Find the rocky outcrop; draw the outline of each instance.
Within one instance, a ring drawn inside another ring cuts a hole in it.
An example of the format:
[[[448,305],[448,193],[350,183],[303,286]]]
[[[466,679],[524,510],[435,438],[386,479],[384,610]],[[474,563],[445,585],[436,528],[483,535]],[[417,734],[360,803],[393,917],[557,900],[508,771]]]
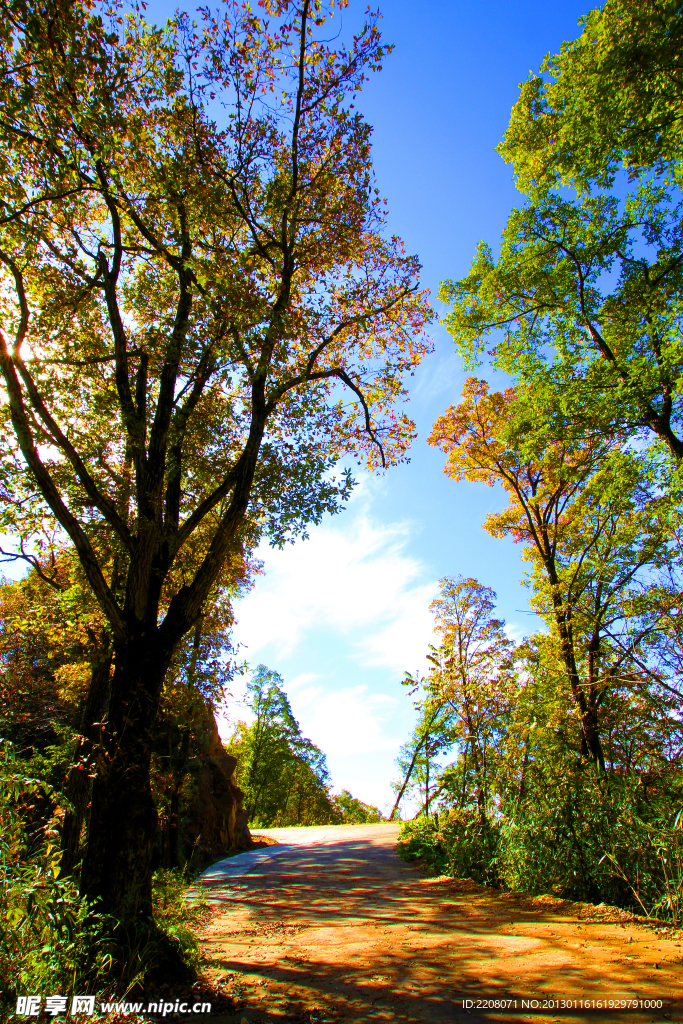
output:
[[[185,811],[183,834],[186,858],[192,856],[194,861],[211,862],[232,852],[251,849],[253,844],[247,823],[247,814],[243,806],[243,794],[232,779],[238,761],[224,750],[213,713],[207,706],[196,728],[196,757],[192,772],[193,779],[192,794]]]

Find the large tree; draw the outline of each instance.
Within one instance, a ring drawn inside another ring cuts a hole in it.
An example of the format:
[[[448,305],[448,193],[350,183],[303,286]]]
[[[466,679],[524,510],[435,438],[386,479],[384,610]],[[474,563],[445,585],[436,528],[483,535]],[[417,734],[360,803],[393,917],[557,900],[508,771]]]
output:
[[[509,715],[514,645],[505,634],[503,621],[495,617],[495,593],[473,578],[443,578],[440,582],[440,598],[431,603],[440,642],[430,656],[431,670],[424,686],[431,699],[442,707],[451,743],[457,742],[460,749],[459,782],[461,807],[470,797],[475,800],[481,816],[490,813],[491,785],[502,726]],[[451,796],[455,796],[454,778],[446,782]]]
[[[513,166],[524,203],[510,215],[497,256],[483,242],[467,276],[442,284],[441,297],[453,305],[445,321],[460,350],[473,365],[482,356],[485,342],[494,364],[539,391],[562,395],[565,411],[576,424],[601,420],[603,430],[618,430],[658,439],[677,466],[683,462],[683,431],[681,331],[683,323],[683,234],[681,227],[682,120],[681,115],[683,10],[678,0],[610,0],[583,19],[583,33],[552,56],[524,83],[499,152]]]
[[[108,716],[93,791],[81,889],[126,920],[151,911],[151,846],[156,814],[150,790],[151,733],[167,668],[180,641],[195,625],[226,563],[265,529],[276,543],[337,506],[348,485],[327,472],[347,452],[384,466],[403,457],[413,429],[397,406],[404,395],[403,379],[429,347],[421,330],[431,314],[417,284],[418,262],[384,231],[384,208],[373,183],[368,127],[352,104],[368,70],[379,68],[384,52],[373,15],[347,46],[330,47],[330,10],[317,0],[265,0],[261,17],[246,4],[226,2],[216,16],[204,12],[199,30],[183,15],[162,30],[147,25],[141,16],[81,1],[17,2],[1,4],[0,361],[8,403],[3,433],[5,488],[21,491],[16,528],[54,523],[74,547],[112,638],[113,668]]]
[[[439,581],[440,597],[431,603],[439,645],[430,645],[429,672],[423,678],[407,675],[403,684],[411,687],[411,694],[421,693],[415,704],[419,716],[412,739],[402,750],[398,763],[404,776],[391,816],[395,813],[407,789],[423,782],[425,795],[423,810],[428,815],[431,802],[446,798],[463,808],[470,802],[476,803],[479,815],[485,817],[491,810],[491,787],[503,724],[510,711],[511,675],[514,646],[505,633],[503,621],[495,617],[495,593],[472,578],[447,577]],[[450,750],[454,745],[458,750],[457,764],[433,764],[436,754]],[[430,777],[434,788],[430,792]]]
[[[611,690],[626,681],[635,669],[647,671],[648,646],[657,628],[657,616],[643,596],[653,582],[653,569],[667,562],[670,554],[665,509],[640,475],[636,459],[620,450],[618,443],[597,433],[590,443],[562,425],[559,410],[536,409],[536,396],[517,395],[512,388],[504,393],[490,393],[487,383],[471,378],[466,383],[461,404],[449,408],[437,421],[428,442],[441,448],[447,456],[445,471],[452,479],[502,485],[509,499],[507,507],[488,516],[484,527],[495,537],[509,537],[524,544],[536,609],[545,619],[554,638],[566,686],[575,706],[583,755],[604,769],[605,761],[601,731],[601,709]]]
[[[325,824],[333,820],[334,811],[329,792],[330,777],[324,753],[302,733],[283,688],[283,680],[278,674],[261,665],[256,670],[247,686],[247,706],[254,717],[252,724],[238,723],[227,749],[238,760],[237,779],[245,794],[245,805],[251,818],[260,828],[265,826]]]

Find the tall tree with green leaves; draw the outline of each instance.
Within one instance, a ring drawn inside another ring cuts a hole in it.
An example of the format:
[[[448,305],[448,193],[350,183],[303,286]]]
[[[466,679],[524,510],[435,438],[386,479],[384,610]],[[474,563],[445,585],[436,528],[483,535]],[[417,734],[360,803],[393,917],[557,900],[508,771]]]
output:
[[[683,461],[683,345],[683,232],[681,228],[682,131],[681,118],[683,8],[677,0],[611,0],[582,19],[582,34],[544,62],[523,86],[499,152],[513,167],[526,201],[508,218],[498,256],[483,242],[467,277],[442,283],[441,298],[453,305],[445,323],[470,366],[480,361],[486,345],[493,364],[540,393],[561,396],[565,414],[577,425],[658,440],[675,466]]]
[[[424,786],[423,812],[428,815],[431,803],[441,797],[463,808],[473,803],[481,817],[490,813],[496,767],[497,750],[509,711],[513,686],[512,681],[513,643],[504,632],[504,622],[495,616],[495,593],[472,578],[446,577],[440,581],[440,597],[431,603],[439,644],[430,646],[428,673],[423,677],[406,677],[404,684],[411,686],[411,694],[420,693],[415,705],[418,719],[412,740],[405,748],[399,762],[404,777],[392,815],[407,789]],[[456,763],[440,764],[435,755],[454,750],[458,750]]]
[[[495,593],[472,578],[457,577],[440,580],[440,597],[431,605],[440,642],[430,656],[432,667],[426,682],[426,689],[432,703],[437,702],[442,709],[443,724],[448,730],[450,742],[457,742],[460,754],[459,777],[461,806],[473,798],[481,815],[489,814],[497,749],[510,709],[514,644],[505,633],[504,622],[495,616]],[[453,797],[453,777],[447,780]]]
[[[227,562],[265,533],[277,544],[343,503],[350,481],[327,473],[340,456],[351,453],[374,467],[402,460],[413,429],[401,408],[405,378],[430,347],[422,331],[431,314],[417,281],[418,261],[384,233],[384,208],[373,179],[369,128],[354,106],[367,71],[379,69],[385,53],[373,14],[347,46],[329,44],[331,8],[320,0],[264,0],[261,10],[230,0],[195,24],[182,14],[160,30],[114,3],[21,0],[0,6],[1,181],[0,186],[0,364],[7,396],[2,429],[3,491],[20,499],[7,505],[2,527],[27,535],[50,523],[73,545],[111,636],[114,669],[100,764],[93,788],[81,890],[123,920],[151,916],[151,853],[156,814],[150,788],[152,731],[167,670],[177,646],[196,623]]]
[[[683,168],[683,57],[681,49],[683,14],[679,0],[609,0],[580,19],[581,36],[563,45],[559,54],[546,57],[538,74],[532,73],[522,87],[501,149],[504,156],[513,161],[519,185],[526,194],[562,183],[575,185],[587,194],[596,186],[611,186],[622,168],[633,181],[644,171],[653,170],[680,185]]]
[[[249,819],[255,826],[324,824],[334,820],[335,812],[329,796],[329,773],[324,753],[302,734],[299,724],[293,714],[279,674],[260,665],[247,684],[247,705],[255,719],[251,725],[239,724],[227,749],[238,761],[238,781],[244,792]]]
[[[378,823],[383,821],[383,816],[378,807],[368,804],[353,796],[349,790],[343,789],[340,794],[332,794],[331,801],[334,810],[335,816],[340,824],[355,824]]]

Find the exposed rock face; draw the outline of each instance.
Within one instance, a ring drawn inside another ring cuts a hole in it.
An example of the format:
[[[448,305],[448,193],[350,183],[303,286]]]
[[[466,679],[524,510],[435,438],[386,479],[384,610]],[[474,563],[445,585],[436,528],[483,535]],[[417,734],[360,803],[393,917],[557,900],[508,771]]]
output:
[[[184,840],[186,856],[190,856],[194,848],[194,857],[203,861],[216,860],[236,850],[248,850],[254,845],[247,825],[247,813],[243,806],[243,795],[232,779],[237,763],[236,759],[226,753],[222,745],[214,717],[210,709],[206,707],[205,714],[197,727],[197,763],[193,767],[193,793],[185,814]]]

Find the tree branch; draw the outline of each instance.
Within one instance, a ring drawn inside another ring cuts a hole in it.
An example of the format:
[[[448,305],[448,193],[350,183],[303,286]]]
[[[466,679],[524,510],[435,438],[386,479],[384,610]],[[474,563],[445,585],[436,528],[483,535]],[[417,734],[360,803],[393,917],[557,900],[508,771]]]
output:
[[[35,446],[14,365],[3,334],[0,331],[0,365],[8,393],[11,418],[24,458],[34,477],[41,493],[58,521],[70,537],[95,595],[117,639],[124,640],[125,629],[120,610],[107,584],[92,546],[76,517],[66,507],[50,474],[42,462]]]
[[[26,561],[36,573],[43,581],[59,592],[63,592],[65,588],[57,582],[57,572],[55,566],[54,554],[52,554],[51,560],[54,571],[52,576],[47,576],[42,567],[39,560],[35,556],[25,553],[23,538],[20,542],[20,553],[6,551],[0,547],[1,562],[14,562],[19,560]]]
[[[126,525],[119,515],[114,504],[100,491],[75,448],[62,431],[46,407],[36,385],[21,356],[21,345],[27,333],[29,314],[22,274],[15,262],[4,251],[0,250],[0,261],[9,267],[14,279],[21,312],[20,322],[12,355],[13,362],[18,368],[25,385],[33,408],[40,418],[53,441],[66,455],[87,495],[118,534],[125,545],[130,551],[132,544],[132,540]]]

